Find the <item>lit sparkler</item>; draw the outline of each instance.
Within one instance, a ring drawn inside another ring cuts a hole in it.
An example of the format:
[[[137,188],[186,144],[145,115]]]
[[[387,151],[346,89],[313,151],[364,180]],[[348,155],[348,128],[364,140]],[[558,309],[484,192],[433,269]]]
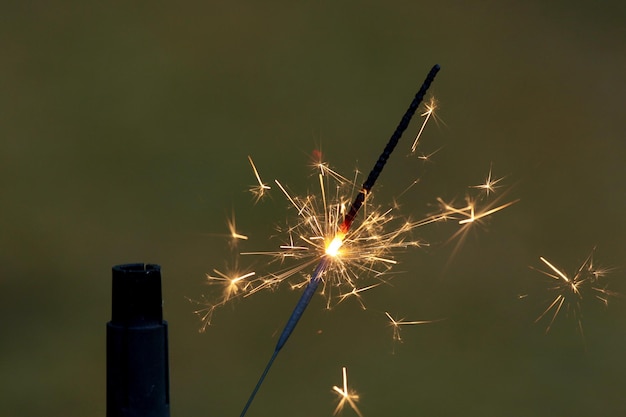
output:
[[[589,295],[607,305],[611,296],[615,297],[616,293],[608,289],[603,279],[610,271],[610,269],[596,266],[593,260],[594,248],[574,274],[568,274],[543,256],[539,258],[547,269],[532,268],[552,279],[552,286],[548,289],[556,294],[547,307],[534,322],[539,322],[545,317],[550,317],[545,333],[549,332],[559,314],[564,311],[576,321],[579,332],[583,335],[582,314],[582,302]]]
[[[337,256],[346,250],[342,248],[359,234],[359,230],[363,230],[363,225],[368,223],[367,219],[352,232],[351,227],[365,201],[387,161],[407,127],[439,70],[439,65],[435,65],[430,71],[418,92],[415,96],[370,173],[347,211],[344,211],[346,205],[344,201],[329,213],[324,210],[325,222],[321,222],[314,216],[306,216],[307,201],[298,201],[290,196],[288,192],[281,186],[282,190],[295,207],[299,207],[299,216],[305,215],[304,220],[315,230],[319,230],[321,239],[310,239],[300,236],[312,246],[319,245],[323,248],[323,254],[307,283],[302,295],[286,324],[270,359],[242,412],[241,417],[245,415],[254,398],[279,352],[290,336],[321,282],[327,283],[329,278],[337,275],[331,271],[341,271],[344,266],[343,256]],[[374,253],[371,262],[378,261],[385,262],[385,258]],[[370,226],[385,224],[384,215],[380,220],[374,221]],[[340,276],[351,276],[344,272],[339,272]],[[324,192],[322,198],[325,207],[326,197]]]
[[[214,274],[207,275],[207,283],[223,286],[222,297],[213,303],[208,303],[197,311],[204,321],[203,330],[209,324],[215,309],[236,297],[245,297],[265,289],[272,289],[293,277],[299,277],[298,281],[290,283],[292,288],[305,288],[279,338],[273,353],[241,414],[245,415],[278,354],[290,336],[320,284],[328,306],[354,296],[364,309],[361,293],[386,282],[389,271],[397,262],[392,253],[410,247],[420,247],[425,243],[410,236],[413,229],[435,222],[452,219],[457,220],[461,226],[460,232],[463,236],[472,224],[479,223],[486,217],[509,206],[515,202],[498,205],[494,203],[482,205],[482,198],[468,199],[465,206],[457,207],[440,199],[440,212],[418,221],[397,217],[392,209],[383,209],[373,204],[371,190],[439,69],[436,65],[429,74],[361,188],[356,187],[359,172],[350,180],[331,169],[326,162],[316,161],[315,167],[318,171],[319,194],[312,194],[301,197],[291,193],[286,185],[278,181],[274,182],[297,214],[296,221],[279,230],[283,242],[275,251],[244,252],[240,255],[258,255],[270,257],[270,264],[280,264],[279,269],[269,274],[259,274],[250,270],[241,271],[236,268],[226,274],[214,269]],[[271,189],[262,180],[252,158],[248,157],[258,184],[250,188],[257,202]],[[426,322],[411,322],[393,319],[387,314],[394,325],[394,339],[400,340],[399,329],[401,325],[421,324]],[[236,231],[233,217],[230,228],[232,240],[243,240],[246,236]],[[492,192],[498,180],[491,180],[491,172],[485,183]],[[429,114],[423,114],[427,119],[435,108],[432,103]],[[369,276],[374,282],[365,282]]]

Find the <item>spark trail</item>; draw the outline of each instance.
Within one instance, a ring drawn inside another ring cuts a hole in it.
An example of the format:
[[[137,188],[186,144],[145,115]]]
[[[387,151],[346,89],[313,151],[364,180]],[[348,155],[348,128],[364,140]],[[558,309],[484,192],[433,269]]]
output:
[[[335,386],[332,387],[333,391],[339,395],[340,400],[333,414],[333,415],[337,415],[344,407],[346,403],[350,406],[359,417],[363,417],[362,412],[357,408],[356,402],[358,402],[359,398],[358,394],[350,390],[349,391],[347,380],[347,371],[346,367],[342,367],[343,381],[343,388]]]
[[[606,283],[602,282],[604,277],[610,272],[611,268],[604,268],[596,266],[593,258],[595,247],[574,274],[567,274],[564,269],[560,269],[552,262],[542,256],[538,259],[546,266],[547,270],[530,267],[553,280],[548,290],[556,294],[548,306],[534,322],[540,322],[545,316],[550,316],[545,332],[549,332],[554,324],[557,317],[563,310],[568,315],[572,315],[576,321],[579,333],[584,337],[582,317],[582,301],[592,294],[594,298],[606,306],[609,302],[609,297],[617,295],[617,293],[608,289]]]
[[[240,416],[244,417],[254,398],[261,386],[278,354],[286,343],[316,291],[325,273],[330,262],[337,254],[358,213],[392,153],[421,103],[427,91],[440,69],[440,65],[434,65],[428,74],[419,90],[416,94],[384,149],[344,217],[336,235],[326,247],[325,254],[311,276],[300,298],[286,324],[282,332],[272,355],[258,382],[252,392]]]

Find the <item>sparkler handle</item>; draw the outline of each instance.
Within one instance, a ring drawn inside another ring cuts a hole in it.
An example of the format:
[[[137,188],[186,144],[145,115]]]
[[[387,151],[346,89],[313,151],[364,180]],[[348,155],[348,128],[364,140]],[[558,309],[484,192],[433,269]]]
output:
[[[434,79],[441,67],[437,64],[432,67],[421,87],[413,99],[376,163],[363,184],[362,188],[352,204],[349,211],[345,217],[341,227],[342,232],[346,233],[349,229],[365,199],[382,171],[388,159],[395,148],[399,140],[406,129]]]
[[[309,282],[306,287],[287,322],[280,336],[275,349],[277,353],[284,345],[290,336],[311,300],[321,280],[321,277],[327,265],[327,259],[323,258],[314,271]]]
[[[244,417],[248,410],[263,382],[279,352],[278,350],[275,350],[267,365],[257,383],[241,413],[239,417]]]
[[[274,351],[263,372],[251,394],[239,417],[244,417],[252,402],[260,388],[278,354],[290,336],[316,291],[327,263],[326,257],[318,265],[314,271],[309,282],[306,287],[301,297],[295,307],[280,336]]]

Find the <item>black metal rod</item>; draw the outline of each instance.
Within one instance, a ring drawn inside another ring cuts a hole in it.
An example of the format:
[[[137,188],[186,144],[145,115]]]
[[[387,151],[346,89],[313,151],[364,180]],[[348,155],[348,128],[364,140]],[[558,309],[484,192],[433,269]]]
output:
[[[161,274],[159,265],[147,264],[128,264],[113,266],[112,271],[112,319],[107,324],[107,417],[169,417],[169,380],[167,324],[162,316]]]
[[[423,83],[410,104],[373,168],[370,172],[359,193],[352,204],[340,228],[343,233],[347,233],[358,212],[383,169],[387,161],[409,124],[412,118],[440,69],[439,65],[435,64],[428,73]]]

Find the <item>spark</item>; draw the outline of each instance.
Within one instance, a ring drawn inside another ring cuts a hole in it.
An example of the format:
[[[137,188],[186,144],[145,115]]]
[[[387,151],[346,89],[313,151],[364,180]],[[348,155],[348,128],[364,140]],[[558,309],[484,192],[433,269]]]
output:
[[[397,198],[399,198],[405,194],[416,185],[420,182],[420,179],[418,178],[411,182],[411,184],[404,189],[400,194],[398,194]],[[394,201],[394,205],[393,203],[394,208],[399,208],[399,203],[398,205],[397,201]]]
[[[224,299],[227,301],[235,295],[240,291],[244,291],[248,284],[245,280],[250,277],[254,276],[256,272],[251,272],[240,275],[236,274],[229,274],[223,273],[216,269],[214,269],[214,273],[219,276],[213,276],[207,273],[207,280],[212,281],[219,281],[225,283],[224,294]]]
[[[400,334],[401,326],[413,325],[428,324],[435,322],[436,320],[407,321],[403,319],[394,319],[388,312],[384,312],[390,322],[390,325],[393,329],[393,340],[399,342],[403,342]]]
[[[201,303],[196,301],[190,300],[197,304],[201,304],[203,306],[194,312],[200,317],[203,323],[199,331],[204,332],[211,323],[215,309],[227,303],[235,297],[247,291],[251,283],[249,278],[253,278],[256,274],[254,271],[246,272],[240,272],[236,266],[231,269],[229,268],[227,272],[222,272],[216,269],[213,270],[214,275],[206,274],[206,282],[210,285],[218,285],[222,287],[222,296],[216,301],[211,303],[205,302]]]
[[[334,411],[333,415],[336,415],[341,412],[346,404],[350,406],[359,417],[363,417],[362,413],[361,413],[356,404],[359,400],[359,396],[354,390],[349,390],[348,386],[347,377],[347,371],[346,367],[342,367],[343,381],[343,388],[335,386],[331,387],[333,391],[338,394],[340,399],[338,404]]]
[[[227,221],[228,228],[230,233],[231,241],[231,246],[235,246],[238,240],[248,240],[248,236],[244,235],[240,233],[236,230],[236,224],[235,215],[233,211],[231,218]]]
[[[539,259],[548,269],[531,268],[552,279],[552,284],[549,288],[550,292],[556,293],[545,309],[536,319],[535,324],[545,317],[550,317],[545,332],[549,332],[560,313],[564,311],[576,321],[579,332],[583,336],[582,309],[583,299],[592,294],[595,299],[601,301],[604,306],[608,305],[610,296],[616,296],[615,292],[609,290],[602,280],[611,270],[607,268],[596,267],[593,260],[594,248],[573,275],[567,273],[542,255]]]
[[[515,200],[501,205],[494,208],[484,209],[476,213],[476,205],[474,201],[468,200],[468,206],[464,209],[467,218],[458,221],[460,225],[472,223],[480,220],[485,217],[489,216],[514,204],[520,200]]]
[[[247,156],[250,163],[257,181],[256,185],[250,187],[249,190],[254,196],[255,204],[264,197],[267,191],[268,191],[272,188],[265,184],[261,179],[257,169],[251,157]]]
[[[504,193],[498,197],[485,203],[482,198],[478,198],[466,196],[464,206],[456,206],[452,203],[445,202],[442,198],[436,198],[440,205],[441,211],[437,220],[443,218],[446,220],[456,220],[461,227],[448,239],[448,242],[459,239],[453,252],[453,256],[460,249],[473,225],[485,225],[486,218],[519,202],[519,198],[502,204],[499,204],[504,195]]]
[[[424,119],[420,128],[415,138],[411,147],[411,153],[415,153],[419,141],[426,125],[429,120],[433,114],[437,107],[434,97],[431,97],[429,102],[424,104],[425,111],[419,115],[425,118]]]
[[[494,198],[490,198],[490,194],[496,194],[496,189],[502,187],[502,185],[495,186],[504,178],[492,179],[492,170],[491,166],[484,184],[468,187],[471,189],[476,189],[485,190],[485,193],[481,193],[477,195],[466,194],[464,205],[458,205],[453,202],[447,202],[441,197],[436,198],[439,205],[439,212],[431,217],[431,221],[449,220],[456,221],[461,226],[447,241],[447,243],[458,239],[457,243],[452,253],[453,258],[454,257],[475,225],[485,226],[487,220],[490,216],[515,204],[521,200],[517,199],[501,203],[507,193],[505,191]]]
[[[315,168],[319,169],[319,178],[322,178],[326,176],[330,176],[339,183],[346,183],[351,181],[348,179],[329,167],[328,162],[320,161],[315,164]],[[357,177],[360,171],[355,170]]]
[[[338,304],[343,301],[349,297],[355,297],[363,310],[366,310],[366,307],[364,303],[360,294],[361,293],[374,288],[382,284],[383,283],[379,282],[362,288],[353,288],[352,291],[343,294],[339,296]]]
[[[418,159],[420,159],[426,162],[430,162],[432,161],[431,157],[437,153],[443,148],[441,147],[434,151],[427,154],[423,154],[423,153],[418,156]]]
[[[496,185],[505,178],[501,177],[496,179],[492,179],[492,166],[490,166],[489,172],[483,184],[475,185],[470,188],[482,189],[488,197],[490,193],[494,193],[497,188],[500,188]]]

